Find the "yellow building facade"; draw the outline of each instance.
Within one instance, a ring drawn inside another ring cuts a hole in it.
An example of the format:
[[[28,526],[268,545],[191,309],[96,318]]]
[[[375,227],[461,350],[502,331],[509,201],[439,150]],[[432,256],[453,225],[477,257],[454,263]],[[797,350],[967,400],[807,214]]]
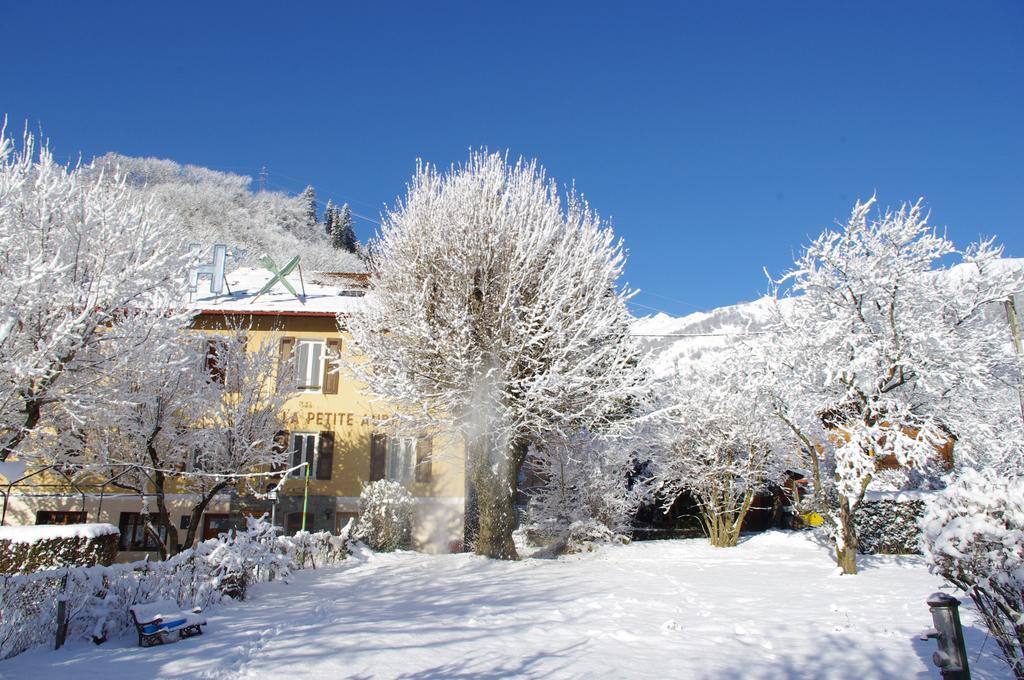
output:
[[[191,325],[195,332],[213,337],[232,328],[245,327],[249,349],[271,341],[278,349],[277,390],[286,393],[279,442],[287,451],[289,468],[307,462],[310,480],[301,469],[278,485],[279,478],[257,477],[214,499],[203,514],[201,536],[212,537],[230,528],[244,526],[244,516],[268,515],[289,534],[302,527],[304,501],[306,530],[336,532],[357,515],[360,492],[368,482],[391,478],[406,487],[414,497],[414,547],[430,553],[461,550],[465,496],[465,457],[461,437],[442,431],[402,431],[379,424],[389,413],[388,405],[373,397],[346,367],[359,360],[351,351],[351,336],[339,327],[338,318],[359,313],[366,284],[362,276],[317,274],[304,281],[295,275],[288,278],[301,293],[297,297],[277,287],[257,297],[269,274],[260,270],[243,270],[227,275],[230,294],[199,296],[190,303],[196,313]],[[79,481],[74,485],[51,470],[11,485],[18,472],[0,469],[0,487],[6,488],[4,524],[106,522],[122,528],[120,560],[138,559],[154,547],[141,528],[141,499],[112,485],[101,487]],[[172,523],[184,530],[196,498],[169,485],[168,505]],[[279,490],[274,499],[265,493],[276,486]],[[340,357],[335,371],[333,357]]]

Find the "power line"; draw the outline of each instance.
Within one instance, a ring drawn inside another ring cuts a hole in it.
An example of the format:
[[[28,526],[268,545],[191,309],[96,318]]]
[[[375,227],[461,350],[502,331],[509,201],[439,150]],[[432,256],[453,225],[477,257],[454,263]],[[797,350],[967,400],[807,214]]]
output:
[[[701,307],[691,302],[649,291],[641,288],[637,293],[639,295],[649,295],[670,301],[686,305],[695,309],[695,310],[702,311]]]
[[[743,337],[768,334],[778,332],[773,330],[767,330],[763,331],[751,331],[740,333],[689,333],[667,334],[630,334],[631,337],[724,337]]]

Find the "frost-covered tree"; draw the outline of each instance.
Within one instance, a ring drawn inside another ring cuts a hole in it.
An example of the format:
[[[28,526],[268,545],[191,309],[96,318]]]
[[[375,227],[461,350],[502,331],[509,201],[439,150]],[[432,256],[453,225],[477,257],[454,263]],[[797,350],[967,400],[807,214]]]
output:
[[[279,339],[272,334],[253,340],[246,327],[239,326],[226,329],[206,338],[209,347],[215,348],[212,357],[208,349],[208,385],[212,393],[200,418],[187,421],[190,426],[197,429],[199,441],[192,454],[190,474],[179,475],[181,486],[197,496],[184,546],[195,545],[202,537],[198,531],[203,512],[216,495],[228,489],[237,488],[242,493],[262,489],[259,482],[251,483],[249,475],[283,467],[287,462],[287,453],[274,438],[284,427],[282,409],[289,395],[276,390],[275,379],[278,357]]]
[[[335,221],[332,228],[332,244],[334,248],[341,249],[354,254],[358,252],[358,241],[355,234],[351,209],[346,202],[335,216]]]
[[[154,309],[169,310],[181,295],[186,253],[181,233],[171,217],[133,189],[125,173],[78,166],[69,168],[56,163],[47,147],[38,148],[28,133],[18,149],[0,129],[0,423],[0,461],[17,451],[31,434],[45,427],[48,418],[80,419],[94,393],[92,387],[103,380],[106,361],[145,341],[145,333],[133,335],[117,330],[127,328],[126,320],[138,320]]]
[[[88,412],[82,422],[64,421],[56,425],[61,436],[80,433],[83,444],[83,460],[94,473],[112,480],[112,486],[138,494],[143,506],[144,527],[158,545],[163,559],[178,552],[180,545],[177,528],[170,518],[167,495],[173,491],[172,480],[189,468],[191,452],[199,445],[198,431],[188,426],[188,419],[208,406],[212,396],[209,377],[206,373],[206,344],[201,344],[178,323],[162,323],[151,329],[146,343],[135,352],[119,356],[108,367],[104,379],[93,386],[103,401]]]
[[[836,541],[837,561],[845,573],[856,573],[857,538],[853,518],[874,477],[878,458],[890,455],[902,466],[924,467],[937,456],[937,448],[955,438],[959,457],[983,456],[984,442],[994,434],[987,410],[1008,389],[1009,334],[993,326],[991,314],[1011,292],[1021,289],[1021,271],[1002,266],[1001,250],[988,240],[961,251],[929,226],[920,202],[875,215],[873,199],[857,203],[848,221],[839,230],[825,232],[802,251],[792,270],[778,282],[789,287],[792,298],[779,301],[776,342],[765,353],[777,376],[773,390],[776,414],[787,426],[813,475],[814,501]],[[949,269],[940,265],[958,256],[962,263]]]
[[[143,502],[145,526],[165,557],[197,543],[202,514],[216,495],[230,487],[243,487],[247,476],[284,463],[285,454],[274,442],[274,436],[283,426],[280,413],[285,397],[274,392],[272,382],[276,357],[276,344],[267,340],[251,348],[245,328],[232,328],[216,335],[201,335],[180,327],[164,330],[162,343],[154,333],[146,352],[119,362],[110,372],[102,388],[110,401],[80,426],[87,444],[87,460],[105,473],[113,485],[138,494]],[[169,516],[167,498],[171,492],[193,494],[189,528],[183,541]],[[150,509],[150,498],[157,506]]]
[[[629,334],[630,318],[619,282],[625,255],[612,232],[573,191],[564,202],[536,162],[507,163],[501,155],[477,152],[463,165],[444,174],[420,164],[403,201],[386,214],[375,250],[373,288],[365,314],[346,320],[358,349],[368,358],[367,369],[357,368],[376,394],[397,404],[402,417],[429,422],[443,421],[465,437],[471,494],[467,516],[467,537],[481,554],[508,559],[517,557],[511,534],[516,525],[514,498],[518,475],[530,444],[543,442],[550,433],[566,434],[585,429],[604,431],[621,418],[628,389],[636,374],[636,348]]]
[[[328,238],[334,246],[334,235],[339,216],[337,207],[333,203],[333,201],[329,199],[326,205],[324,213],[324,230]]]
[[[679,364],[676,373],[664,380],[656,391],[663,406],[649,417],[648,434],[653,442],[651,460],[654,477],[669,505],[683,492],[689,493],[699,508],[701,522],[711,544],[720,547],[735,546],[756,493],[779,472],[783,457],[778,448],[779,436],[766,387],[766,366],[748,344],[733,344],[697,362]]]
[[[302,204],[304,209],[306,224],[310,229],[315,229],[318,224],[318,220],[317,201],[315,191],[311,185],[307,185],[298,198]]]

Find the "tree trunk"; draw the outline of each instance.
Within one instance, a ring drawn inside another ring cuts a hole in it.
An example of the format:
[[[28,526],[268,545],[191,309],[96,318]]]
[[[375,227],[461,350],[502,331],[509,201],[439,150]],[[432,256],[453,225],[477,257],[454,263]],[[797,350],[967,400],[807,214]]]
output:
[[[472,476],[475,492],[479,522],[475,550],[477,554],[497,559],[514,560],[518,558],[512,535],[517,525],[515,498],[518,474],[526,453],[526,445],[522,443],[512,444],[502,451],[497,450],[489,436],[483,436],[472,444]]]
[[[216,494],[229,485],[227,480],[218,483],[208,492],[204,494],[200,501],[193,509],[190,515],[189,527],[186,534],[186,538],[183,544],[186,547],[194,547],[200,542],[201,536],[199,532],[200,521],[205,510]]]
[[[26,438],[31,431],[37,426],[41,418],[42,401],[32,399],[26,401],[24,409],[25,417],[23,425],[12,433],[3,444],[0,448],[0,462],[4,462],[18,447]]]
[[[161,559],[165,559],[177,553],[179,549],[177,529],[171,521],[166,503],[165,480],[164,474],[158,471],[154,475],[153,480],[159,518],[160,522],[165,528],[166,538],[161,540],[157,526],[147,526],[150,530],[151,535],[156,539],[160,546]]]
[[[854,523],[854,513],[851,509],[849,498],[839,496],[839,526],[835,528],[839,535],[839,540],[836,541],[836,558],[838,566],[842,569],[843,574],[853,575],[857,574],[857,564],[856,560],[858,540]]]
[[[48,376],[33,382],[31,391],[22,390],[20,394],[25,401],[22,411],[25,415],[24,423],[0,447],[0,462],[5,462],[8,458],[40,422],[42,408],[49,400],[45,397],[61,375],[65,366],[76,356],[76,350],[59,358],[51,364]],[[91,329],[85,333],[91,335]]]
[[[151,522],[146,522],[147,527],[160,546],[161,559],[165,560],[179,551],[178,537],[177,530],[170,518],[166,503],[166,478],[164,472],[160,468],[161,461],[155,446],[156,439],[162,428],[157,427],[151,434],[147,441],[147,453],[154,470],[152,478],[160,522],[165,527],[166,539],[160,539],[158,528],[150,526]]]

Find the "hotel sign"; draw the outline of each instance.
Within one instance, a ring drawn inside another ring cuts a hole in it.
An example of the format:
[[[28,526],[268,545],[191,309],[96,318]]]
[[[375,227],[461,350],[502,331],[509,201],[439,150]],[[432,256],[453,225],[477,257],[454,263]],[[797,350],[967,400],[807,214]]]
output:
[[[370,426],[372,421],[387,418],[383,415],[376,415],[360,414],[349,412],[335,412],[313,411],[290,412],[286,411],[283,417],[290,427],[317,427],[338,430],[354,428],[365,428]]]

